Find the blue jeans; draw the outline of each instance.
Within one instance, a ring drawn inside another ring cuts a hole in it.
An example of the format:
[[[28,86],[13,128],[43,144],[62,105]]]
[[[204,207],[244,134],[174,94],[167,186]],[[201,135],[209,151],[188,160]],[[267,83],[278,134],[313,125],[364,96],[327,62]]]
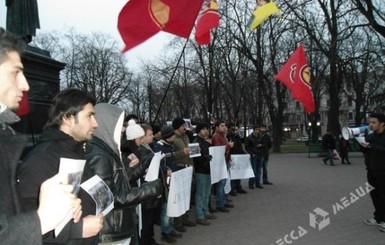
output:
[[[167,216],[167,203],[163,203],[161,209],[160,219],[161,225],[161,233],[164,234],[170,234],[171,231],[173,231],[174,227],[173,228],[174,224],[173,219],[174,218]]]
[[[224,189],[226,183],[226,179],[223,179],[218,182],[217,181],[216,190],[216,205],[217,209],[218,207],[223,208],[226,203],[226,197]]]
[[[195,183],[196,187],[195,192],[195,198],[196,218],[199,219],[204,219],[205,215],[209,214],[208,205],[209,205],[211,186],[211,178],[209,174],[207,174],[195,173]]]
[[[261,156],[250,157],[251,164],[255,177],[249,178],[249,187],[255,187],[255,185],[259,185],[260,183],[261,171],[262,169],[263,157]]]
[[[331,160],[330,161],[331,166],[333,163],[334,165],[333,160],[333,153],[334,149],[327,149],[327,155],[323,160],[325,163],[327,160]]]

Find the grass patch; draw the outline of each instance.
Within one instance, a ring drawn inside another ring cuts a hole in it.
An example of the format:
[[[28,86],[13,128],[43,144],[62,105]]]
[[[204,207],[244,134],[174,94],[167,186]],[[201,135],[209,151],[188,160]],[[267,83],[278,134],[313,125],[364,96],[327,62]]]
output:
[[[282,144],[280,148],[281,148],[281,153],[307,153],[308,151],[308,146],[303,143],[292,143],[290,144]]]

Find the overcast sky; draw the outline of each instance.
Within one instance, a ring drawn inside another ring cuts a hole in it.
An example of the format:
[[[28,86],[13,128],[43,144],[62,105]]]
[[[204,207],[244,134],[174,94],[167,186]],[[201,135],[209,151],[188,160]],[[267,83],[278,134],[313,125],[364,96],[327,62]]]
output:
[[[123,48],[123,43],[117,29],[117,18],[119,13],[122,8],[129,0],[38,0],[40,25],[42,31],[59,30],[57,31],[68,29],[68,27],[74,27],[78,32],[83,33],[100,32],[107,33],[114,37],[119,43],[121,48]],[[160,54],[163,45],[170,35],[164,33],[160,33],[153,37],[151,39],[126,53],[130,65],[134,65],[138,63],[138,59],[153,59]],[[0,0],[0,26],[5,27],[6,13],[5,1]]]

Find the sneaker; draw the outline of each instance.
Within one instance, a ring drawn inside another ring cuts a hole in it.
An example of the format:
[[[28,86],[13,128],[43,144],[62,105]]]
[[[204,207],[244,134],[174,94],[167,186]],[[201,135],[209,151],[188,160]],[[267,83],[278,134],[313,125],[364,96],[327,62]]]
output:
[[[324,160],[322,160],[325,165],[327,165],[327,161],[323,159]]]
[[[185,226],[192,227],[196,226],[196,223],[188,220],[189,221],[184,222],[183,225]]]
[[[239,190],[237,190],[237,193],[245,194],[248,192],[242,189]]]
[[[172,230],[168,235],[172,237],[173,238],[182,238],[182,234],[175,232],[175,230]]]
[[[379,227],[380,225],[380,230],[381,232],[385,232],[385,222],[380,222]]]
[[[179,226],[181,227],[174,227],[175,230],[179,232],[184,233],[187,231],[184,226]]]
[[[205,219],[209,219],[214,220],[212,219],[217,219],[217,216],[213,214],[210,213],[205,215]]]
[[[374,218],[370,218],[366,220],[365,219],[364,223],[371,226],[380,226],[380,222],[379,224]]]
[[[218,212],[217,211],[217,210],[212,208],[209,208],[209,212],[212,213]]]
[[[227,213],[231,211],[230,210],[224,207],[217,207],[216,211],[217,210],[219,212]]]
[[[196,222],[197,224],[207,226],[211,224],[210,221],[209,221],[205,219],[197,219]]]
[[[175,243],[176,243],[176,239],[172,237],[171,236],[166,234],[162,234],[161,241],[172,244]]]
[[[263,182],[264,185],[273,185],[273,183],[268,181]]]
[[[226,208],[234,208],[234,206],[235,205],[231,204],[228,203],[224,205]]]

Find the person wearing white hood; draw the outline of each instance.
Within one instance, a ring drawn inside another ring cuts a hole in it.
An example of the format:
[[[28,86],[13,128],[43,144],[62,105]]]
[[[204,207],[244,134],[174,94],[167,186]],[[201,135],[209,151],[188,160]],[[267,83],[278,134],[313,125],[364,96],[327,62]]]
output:
[[[140,187],[131,188],[130,181],[134,181],[144,175],[151,161],[153,155],[149,155],[148,157],[141,160],[141,164],[129,168],[123,164],[120,148],[121,136],[121,131],[123,126],[124,112],[121,108],[107,103],[100,103],[95,106],[95,116],[98,122],[99,127],[95,130],[93,139],[89,142],[90,150],[87,154],[87,163],[94,171],[97,175],[105,181],[111,190],[114,196],[114,208],[110,213],[105,216],[103,228],[99,235],[99,244],[119,244],[124,245],[133,244],[137,244],[137,239],[135,206],[139,203],[153,199],[163,193],[163,185],[158,179],[144,184]]]

